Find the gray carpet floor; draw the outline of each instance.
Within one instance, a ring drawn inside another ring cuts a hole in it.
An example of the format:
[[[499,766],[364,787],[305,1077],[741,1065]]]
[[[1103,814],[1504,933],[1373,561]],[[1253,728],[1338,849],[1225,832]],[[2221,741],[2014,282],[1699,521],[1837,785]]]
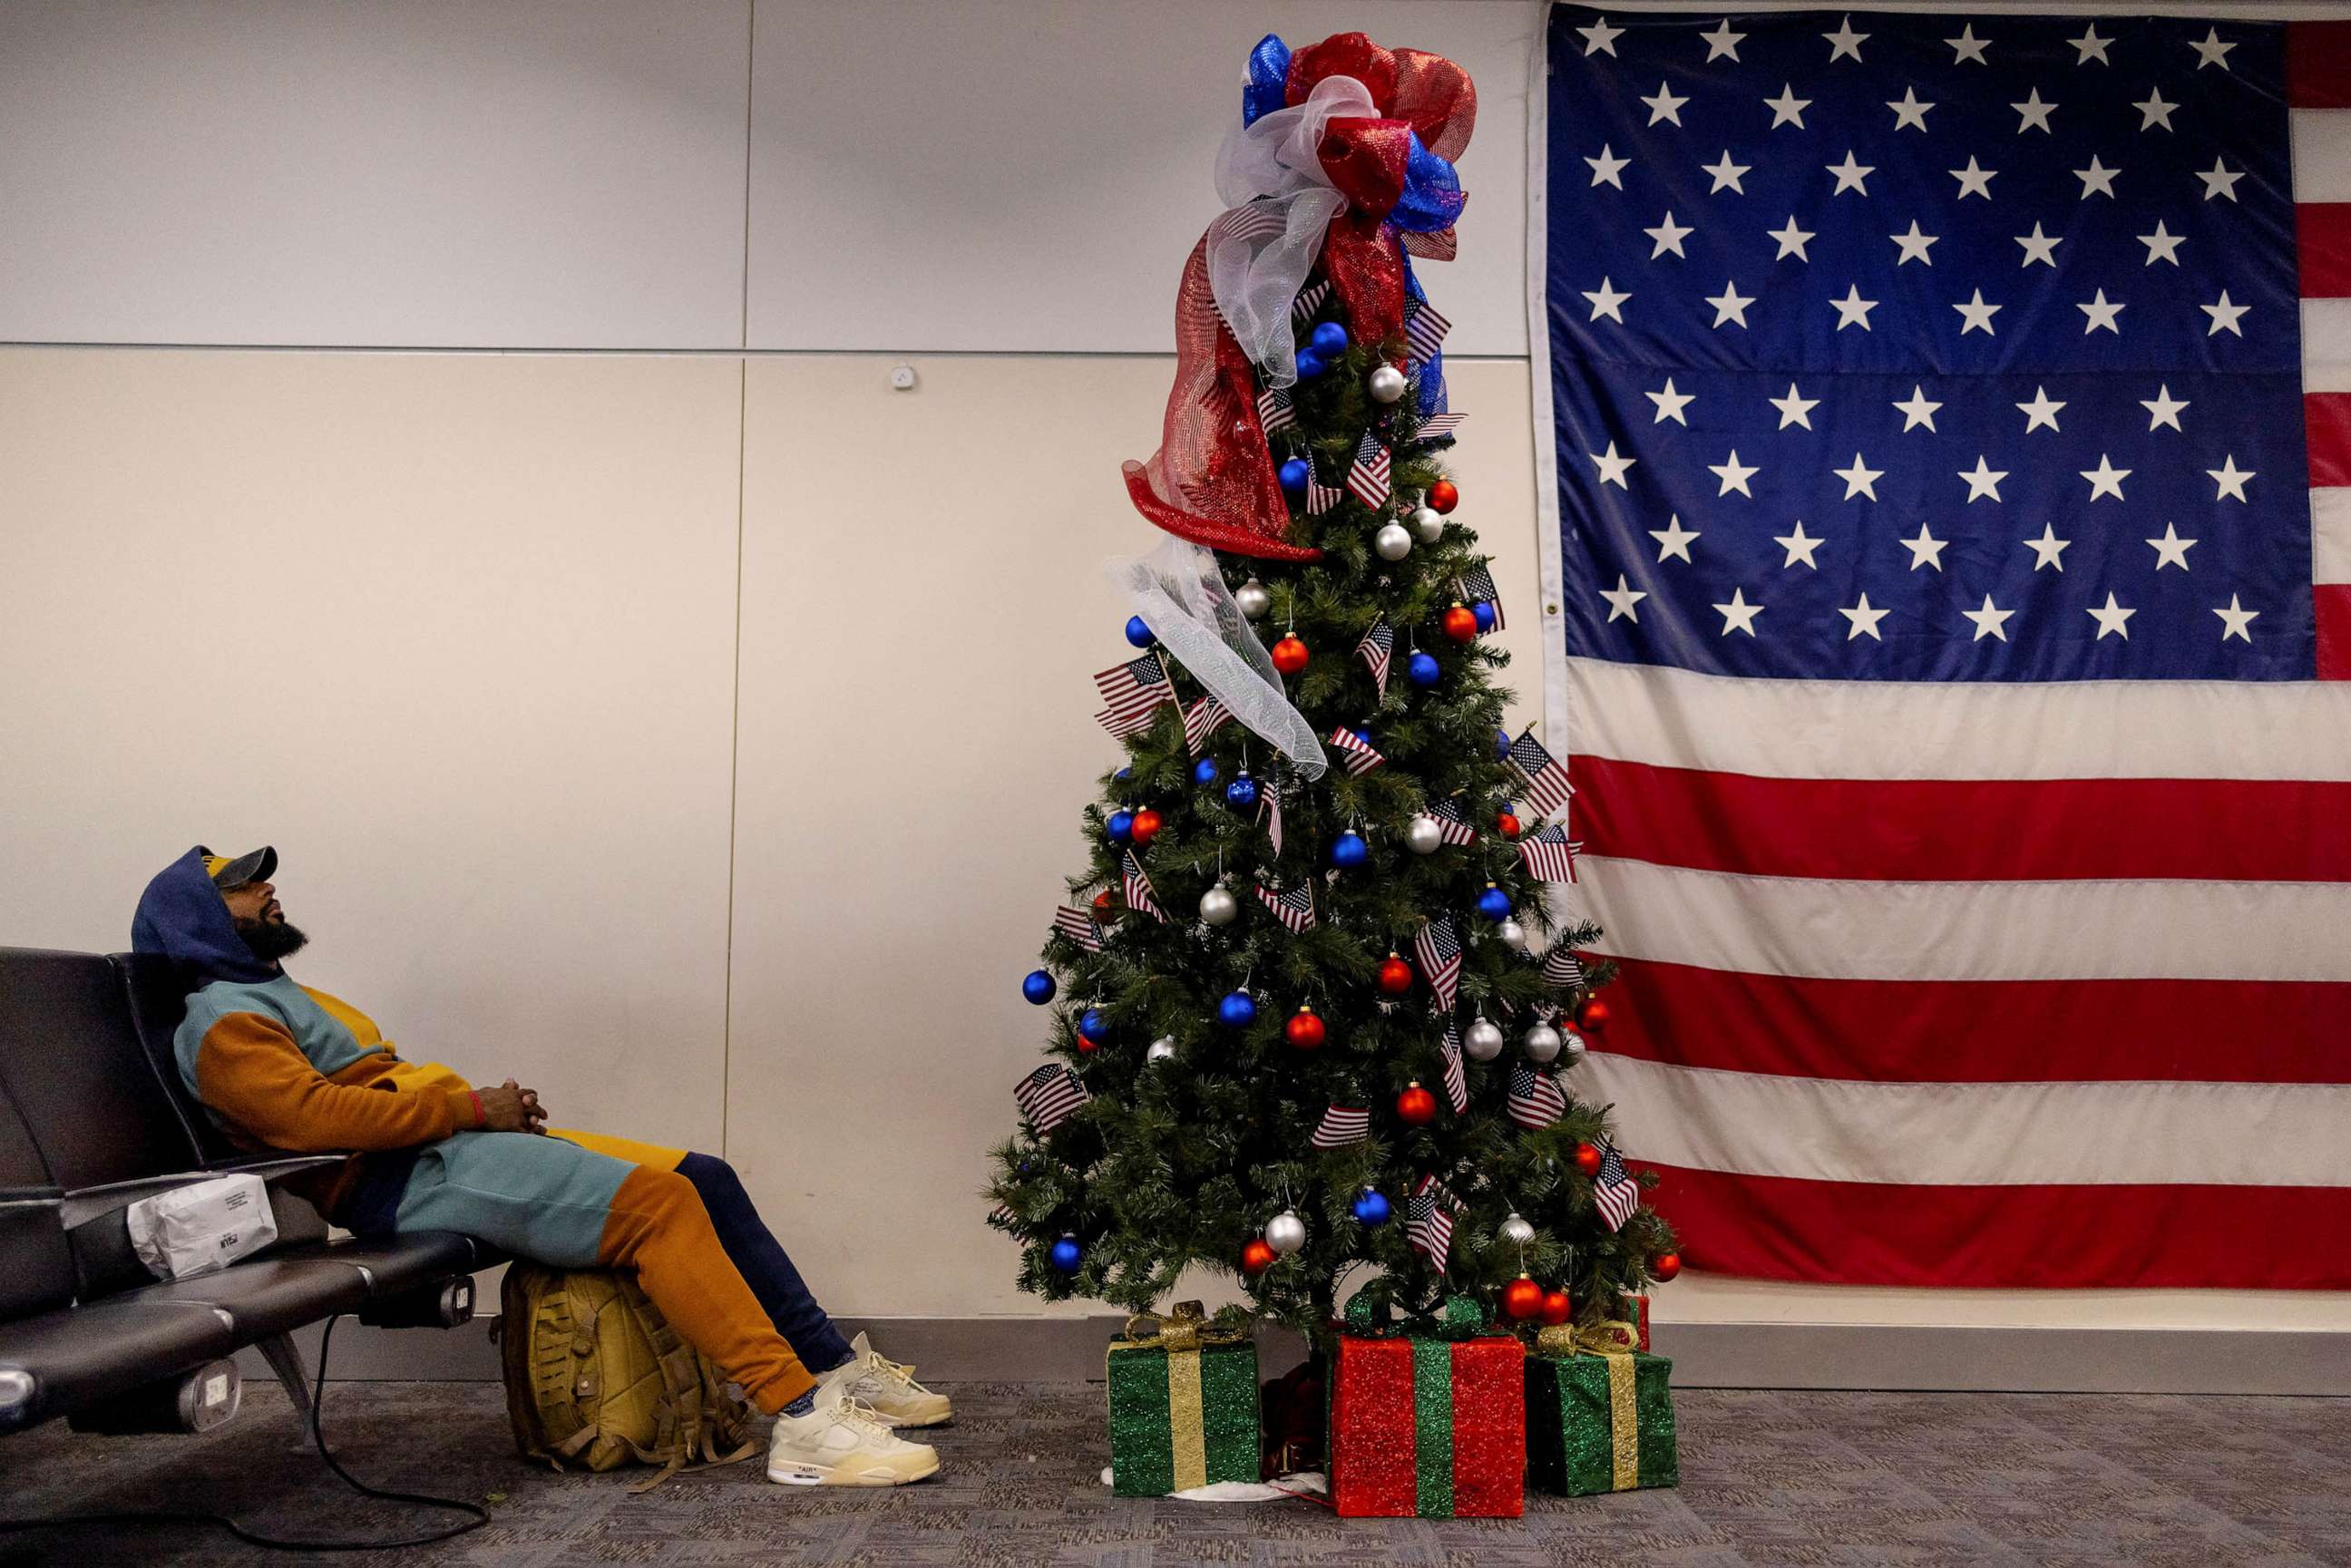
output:
[[[756,1463],[678,1479],[646,1497],[628,1496],[625,1477],[557,1476],[513,1458],[498,1389],[476,1384],[343,1384],[329,1387],[327,1427],[345,1464],[371,1484],[496,1501],[492,1526],[432,1549],[326,1557],[264,1552],[212,1531],[123,1528],[0,1538],[0,1563],[211,1565],[258,1562],[546,1568],[574,1564],[870,1565],[873,1568],[1160,1568],[1169,1564],[1683,1565],[2135,1563],[2262,1568],[2351,1563],[2351,1399],[1689,1391],[1677,1394],[1684,1486],[1576,1500],[1533,1496],[1518,1521],[1343,1521],[1311,1502],[1220,1505],[1113,1499],[1099,1481],[1106,1438],[1100,1385],[966,1385],[953,1388],[960,1419],[935,1435],[946,1465],[935,1479],[894,1491],[783,1489],[766,1483]],[[226,1511],[268,1532],[361,1535],[409,1528],[415,1513],[355,1498],[295,1444],[296,1422],[277,1390],[249,1387],[246,1413],[208,1437],[99,1438],[53,1426],[0,1441],[0,1507],[8,1514],[167,1507]]]

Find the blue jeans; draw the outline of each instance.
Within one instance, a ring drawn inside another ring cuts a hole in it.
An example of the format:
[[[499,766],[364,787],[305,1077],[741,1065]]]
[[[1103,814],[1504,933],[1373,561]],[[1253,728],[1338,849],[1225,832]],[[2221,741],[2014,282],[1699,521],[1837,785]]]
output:
[[[723,1248],[780,1334],[810,1372],[820,1375],[854,1360],[854,1353],[810,1291],[783,1249],[762,1221],[733,1167],[720,1157],[691,1152],[674,1168],[696,1188]]]

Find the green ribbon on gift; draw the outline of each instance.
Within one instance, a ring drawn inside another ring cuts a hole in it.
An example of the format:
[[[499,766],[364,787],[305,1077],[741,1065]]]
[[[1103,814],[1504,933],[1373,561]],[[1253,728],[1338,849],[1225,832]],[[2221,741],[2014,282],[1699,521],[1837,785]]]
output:
[[[1346,1333],[1364,1337],[1400,1337],[1456,1341],[1476,1338],[1489,1324],[1486,1308],[1473,1297],[1447,1296],[1435,1312],[1408,1312],[1399,1322],[1392,1316],[1392,1302],[1369,1285],[1350,1298],[1343,1311]]]

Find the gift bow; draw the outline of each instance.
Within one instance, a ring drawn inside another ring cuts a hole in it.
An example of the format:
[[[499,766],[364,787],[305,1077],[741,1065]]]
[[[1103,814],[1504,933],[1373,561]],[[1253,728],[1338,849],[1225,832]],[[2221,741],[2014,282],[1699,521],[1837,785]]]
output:
[[[1238,1343],[1250,1337],[1246,1328],[1221,1324],[1206,1317],[1200,1301],[1176,1302],[1165,1315],[1144,1312],[1129,1317],[1123,1330],[1123,1343],[1134,1347],[1164,1349],[1172,1354],[1196,1351],[1205,1344]],[[1138,1324],[1148,1325],[1138,1333]]]
[[[1630,1354],[1638,1348],[1638,1333],[1632,1322],[1604,1320],[1582,1327],[1564,1324],[1541,1327],[1536,1337],[1536,1348],[1539,1354],[1573,1355],[1578,1354],[1612,1355]]]
[[[1419,297],[1404,253],[1450,256],[1453,224],[1465,201],[1452,162],[1474,131],[1477,95],[1468,74],[1451,61],[1422,50],[1384,50],[1356,32],[1293,51],[1271,34],[1252,52],[1242,120],[1219,152],[1218,190],[1228,204],[1186,261],[1176,308],[1177,365],[1164,419],[1162,445],[1150,461],[1123,465],[1132,503],[1153,524],[1193,542],[1252,558],[1317,560],[1320,550],[1287,542],[1290,517],[1256,402],[1256,368],[1274,388],[1296,382],[1290,307],[1319,256],[1359,342],[1383,343],[1401,331],[1406,298]],[[1424,410],[1437,406],[1435,369],[1424,371]]]
[[[1368,1286],[1350,1298],[1343,1311],[1346,1331],[1360,1337],[1425,1337],[1455,1341],[1475,1338],[1484,1331],[1489,1321],[1484,1305],[1471,1296],[1447,1296],[1434,1312],[1407,1312],[1400,1322],[1392,1318],[1392,1302]]]

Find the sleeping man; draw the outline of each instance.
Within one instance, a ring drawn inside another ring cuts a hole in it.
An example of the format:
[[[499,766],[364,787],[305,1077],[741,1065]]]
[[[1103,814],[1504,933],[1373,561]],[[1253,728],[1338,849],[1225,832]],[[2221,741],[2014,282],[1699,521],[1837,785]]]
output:
[[[277,858],[268,847],[229,860],[198,846],[154,877],[142,894],[133,925],[133,947],[173,960],[190,994],[174,1044],[182,1078],[231,1139],[246,1148],[351,1154],[309,1193],[330,1220],[363,1236],[426,1230],[458,1231],[558,1269],[626,1269],[679,1333],[725,1372],[761,1410],[776,1416],[768,1466],[771,1479],[799,1485],[895,1485],[930,1476],[939,1466],[934,1448],[898,1438],[891,1429],[947,1421],[951,1405],[859,1339],[844,1342],[758,1214],[732,1168],[719,1157],[549,1127],[537,1092],[515,1082],[476,1087],[445,1066],[402,1060],[365,1014],[334,997],[295,983],[282,966],[308,939],[287,920],[271,882]]]

